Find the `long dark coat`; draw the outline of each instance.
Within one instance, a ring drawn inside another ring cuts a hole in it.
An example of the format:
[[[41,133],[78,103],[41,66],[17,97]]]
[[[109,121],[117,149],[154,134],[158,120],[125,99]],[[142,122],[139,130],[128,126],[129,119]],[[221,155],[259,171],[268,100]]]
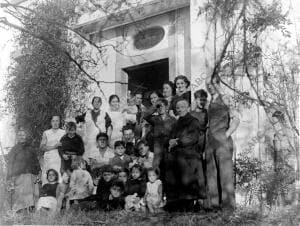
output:
[[[167,197],[167,201],[186,200],[191,200],[205,197],[205,187],[202,163],[203,159],[202,158],[203,154],[200,147],[201,145],[199,139],[202,135],[201,127],[198,120],[188,113],[185,117],[180,117],[172,130],[170,139],[178,138],[178,145],[164,154],[164,179],[165,183],[164,188]]]

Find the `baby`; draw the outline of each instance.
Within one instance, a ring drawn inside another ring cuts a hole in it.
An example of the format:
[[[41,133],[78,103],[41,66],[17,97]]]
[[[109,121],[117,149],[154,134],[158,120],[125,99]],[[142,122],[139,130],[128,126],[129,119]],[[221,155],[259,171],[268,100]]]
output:
[[[130,94],[127,100],[127,106],[124,108],[123,113],[125,113],[125,119],[127,123],[136,123],[137,119],[136,116],[138,112],[138,109],[135,103],[135,97],[134,97],[131,95]]]

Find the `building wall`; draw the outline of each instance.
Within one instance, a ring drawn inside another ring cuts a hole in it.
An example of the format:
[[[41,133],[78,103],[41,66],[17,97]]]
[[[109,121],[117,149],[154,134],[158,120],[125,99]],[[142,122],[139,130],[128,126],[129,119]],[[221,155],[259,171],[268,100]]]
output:
[[[97,80],[106,81],[101,83],[102,94],[97,87],[93,85],[94,92],[90,95],[90,99],[95,95],[99,95],[107,99],[110,95],[115,93],[121,97],[126,97],[128,77],[126,73],[123,69],[129,67],[162,59],[169,58],[169,76],[170,80],[174,80],[177,75],[182,74],[187,75],[189,78],[191,73],[190,60],[190,24],[189,7],[184,7],[163,14],[148,18],[144,20],[107,30],[93,34],[93,37],[99,45],[112,45],[105,48],[105,55],[100,60],[96,49],[91,47],[86,51],[90,51],[99,64],[97,67],[89,70],[96,76]],[[165,34],[162,40],[156,45],[150,48],[143,50],[136,49],[134,45],[134,36],[140,31],[144,29],[157,26],[162,27]],[[106,102],[105,107],[108,107]],[[111,82],[110,84],[104,82]]]

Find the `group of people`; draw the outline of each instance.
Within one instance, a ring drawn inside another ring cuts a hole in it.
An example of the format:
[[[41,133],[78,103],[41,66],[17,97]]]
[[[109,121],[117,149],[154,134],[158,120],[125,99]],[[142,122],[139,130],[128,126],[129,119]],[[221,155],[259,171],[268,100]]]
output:
[[[175,78],[174,84],[169,81],[164,83],[162,89],[162,95],[156,91],[151,92],[149,96],[149,106],[143,106],[143,94],[138,92],[128,97],[126,106],[121,110],[120,99],[117,95],[110,95],[109,100],[110,109],[106,111],[101,109],[102,101],[101,97],[94,97],[92,101],[93,108],[88,110],[85,114],[76,117],[76,122],[70,121],[65,124],[65,130],[60,128],[61,118],[55,115],[51,118],[51,128],[43,133],[40,149],[44,155],[38,160],[37,152],[26,138],[26,133],[23,129],[18,132],[18,143],[11,151],[8,156],[8,178],[10,186],[12,208],[16,211],[35,206],[37,211],[48,211],[52,212],[73,207],[78,207],[85,210],[99,209],[107,211],[124,209],[128,211],[144,211],[157,212],[164,209],[168,211],[189,211],[196,210],[202,207],[208,209],[226,209],[233,210],[235,206],[233,163],[232,161],[233,147],[231,135],[239,125],[239,117],[227,98],[220,91],[220,78],[216,75],[206,81],[207,92],[201,89],[194,93],[196,108],[191,110],[191,93],[189,89],[190,81],[184,76],[180,75]],[[42,188],[37,190],[38,182],[34,177],[40,173]],[[210,96],[210,102],[208,105],[208,92]]]

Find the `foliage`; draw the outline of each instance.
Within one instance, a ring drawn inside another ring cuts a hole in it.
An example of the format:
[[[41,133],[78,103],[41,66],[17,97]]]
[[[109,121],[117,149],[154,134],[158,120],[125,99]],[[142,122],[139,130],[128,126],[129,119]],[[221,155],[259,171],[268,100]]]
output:
[[[16,116],[17,125],[24,127],[29,133],[34,142],[39,142],[43,130],[48,129],[50,120],[52,115],[57,115],[64,116],[67,107],[72,106],[70,102],[75,86],[84,89],[87,85],[84,79],[80,79],[79,74],[70,63],[70,59],[62,52],[70,47],[66,40],[68,31],[61,26],[55,24],[66,24],[72,19],[75,14],[75,2],[71,1],[47,1],[35,4],[35,9],[40,13],[38,14],[27,12],[22,18],[24,29],[44,38],[59,48],[54,48],[47,43],[30,35],[26,32],[22,32],[16,39],[22,50],[22,55],[16,59],[16,62],[10,70],[10,79],[8,83],[8,92],[7,101],[14,111]],[[73,85],[69,83],[70,79],[74,80]]]
[[[35,213],[33,214],[16,214],[10,213],[2,214],[0,223],[6,225],[19,224],[42,225],[111,225],[193,225],[270,225],[295,225],[300,222],[299,215],[299,206],[287,208],[285,211],[273,211],[267,214],[259,211],[258,209],[244,208],[237,209],[232,215],[225,212],[211,213],[202,212],[198,213],[167,213],[151,214],[120,211],[106,213],[97,211],[87,212],[71,210],[65,213],[52,216],[47,216]]]
[[[236,160],[235,173],[236,171],[236,184],[239,191],[245,192],[246,195],[245,200],[245,204],[251,204],[255,200],[259,200],[265,202],[270,206],[277,204],[278,199],[282,202],[279,204],[285,204],[291,201],[291,197],[294,191],[295,171],[286,161],[282,160],[275,160],[274,157],[274,152],[272,156],[273,158],[271,161],[262,161],[255,157],[251,156],[251,150],[246,150],[239,154]],[[276,150],[272,149],[272,153]],[[278,163],[273,163],[275,161]]]

